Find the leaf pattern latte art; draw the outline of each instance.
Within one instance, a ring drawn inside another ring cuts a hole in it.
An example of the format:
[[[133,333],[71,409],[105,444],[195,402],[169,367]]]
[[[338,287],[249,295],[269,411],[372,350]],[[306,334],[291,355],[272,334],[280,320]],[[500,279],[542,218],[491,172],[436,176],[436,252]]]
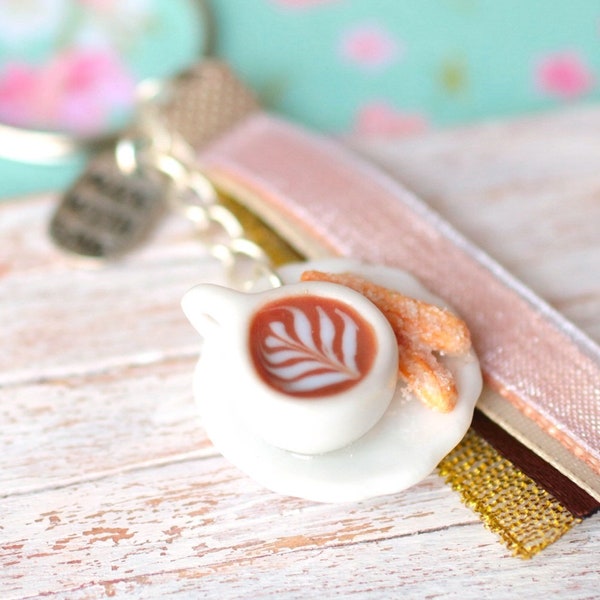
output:
[[[326,299],[319,299],[318,303],[313,301],[305,306],[299,305],[282,304],[267,312],[260,331],[255,360],[266,382],[288,394],[307,396],[340,391],[353,385],[364,376],[370,365],[370,360],[364,356],[370,328],[358,313],[340,303]]]

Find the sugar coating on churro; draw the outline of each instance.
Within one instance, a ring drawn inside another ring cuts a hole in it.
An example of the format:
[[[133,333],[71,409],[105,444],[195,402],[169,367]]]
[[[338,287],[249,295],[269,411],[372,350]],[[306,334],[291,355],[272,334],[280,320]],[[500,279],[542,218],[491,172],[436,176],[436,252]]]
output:
[[[329,273],[313,270],[303,272],[301,281],[324,281],[346,286],[362,294],[377,306],[390,323],[397,339],[399,350],[399,373],[416,397],[428,407],[441,412],[450,412],[455,406],[458,394],[452,374],[434,353],[460,355],[468,352],[471,346],[470,334],[464,321],[447,309],[416,299],[406,296],[400,292],[380,286],[358,275],[351,273]]]

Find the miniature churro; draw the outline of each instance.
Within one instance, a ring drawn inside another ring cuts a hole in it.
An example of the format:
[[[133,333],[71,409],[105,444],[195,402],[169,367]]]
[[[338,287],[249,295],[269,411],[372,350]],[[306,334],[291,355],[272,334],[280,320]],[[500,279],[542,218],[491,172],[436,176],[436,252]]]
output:
[[[440,412],[450,412],[456,404],[457,392],[453,378],[450,372],[433,353],[457,355],[463,354],[469,350],[471,346],[469,331],[465,323],[458,317],[448,310],[404,295],[399,292],[378,285],[360,276],[350,273],[327,273],[313,270],[303,272],[301,281],[325,281],[347,286],[362,294],[375,304],[389,321],[395,333],[399,349],[399,373],[416,396],[427,406]]]

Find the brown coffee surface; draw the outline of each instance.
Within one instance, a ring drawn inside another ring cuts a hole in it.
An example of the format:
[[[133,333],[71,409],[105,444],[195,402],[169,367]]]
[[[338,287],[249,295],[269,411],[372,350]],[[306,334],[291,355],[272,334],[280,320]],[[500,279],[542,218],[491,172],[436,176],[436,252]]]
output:
[[[273,388],[290,395],[305,398],[312,398],[340,393],[349,389],[362,380],[372,367],[378,347],[374,328],[358,311],[348,304],[336,299],[311,295],[298,295],[277,300],[263,306],[254,315],[250,323],[248,343],[254,366],[260,378]]]

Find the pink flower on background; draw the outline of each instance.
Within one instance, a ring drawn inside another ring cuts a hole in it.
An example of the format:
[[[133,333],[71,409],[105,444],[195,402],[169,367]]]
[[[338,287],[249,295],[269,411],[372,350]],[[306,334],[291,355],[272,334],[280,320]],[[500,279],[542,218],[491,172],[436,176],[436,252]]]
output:
[[[365,24],[349,30],[345,32],[342,38],[340,50],[343,57],[354,64],[370,69],[383,69],[398,59],[401,53],[401,45],[388,31],[377,25]]]
[[[563,99],[572,99],[584,95],[594,86],[595,78],[590,68],[582,56],[575,52],[562,52],[549,55],[542,59],[537,66],[535,76],[538,89],[546,94]]]
[[[79,133],[94,132],[106,125],[106,121],[112,111],[126,108],[132,105],[135,91],[135,81],[117,56],[107,51],[90,50],[86,51],[73,51],[62,56],[47,70],[46,77],[50,86],[54,86],[57,103],[56,112],[59,119],[69,128]]]
[[[361,107],[356,117],[354,131],[356,134],[370,137],[398,137],[416,134],[425,131],[428,127],[428,121],[424,116],[418,113],[408,113],[400,111],[384,101],[373,101]]]
[[[80,134],[97,133],[106,127],[113,112],[129,108],[134,101],[135,81],[117,56],[105,50],[69,50],[57,56],[48,64],[38,67],[13,63],[7,65],[0,77],[0,120],[16,125],[37,128],[66,130]]]

